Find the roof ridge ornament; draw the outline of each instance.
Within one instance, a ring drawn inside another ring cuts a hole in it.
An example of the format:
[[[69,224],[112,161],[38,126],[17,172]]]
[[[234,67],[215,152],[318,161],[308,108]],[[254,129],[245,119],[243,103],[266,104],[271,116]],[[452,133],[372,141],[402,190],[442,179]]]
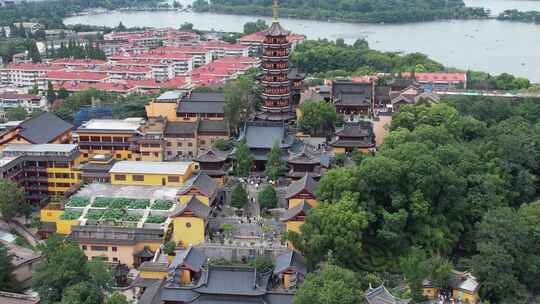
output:
[[[278,0],[273,0],[272,10],[273,18],[273,22],[278,22],[279,15],[279,11]]]

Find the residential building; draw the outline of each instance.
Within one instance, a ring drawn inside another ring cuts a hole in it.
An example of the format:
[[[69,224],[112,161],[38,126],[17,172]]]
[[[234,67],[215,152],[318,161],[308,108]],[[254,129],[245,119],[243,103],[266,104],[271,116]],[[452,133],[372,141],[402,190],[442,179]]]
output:
[[[81,181],[88,184],[91,183],[111,183],[109,170],[110,171],[116,161],[111,154],[95,154],[89,158],[87,162],[81,163],[78,169],[81,175]]]
[[[230,129],[227,121],[223,120],[198,120],[197,139],[197,155],[204,153],[210,149],[216,141],[221,140],[228,140],[230,136]]]
[[[58,70],[54,71],[47,71],[44,76],[39,79],[39,86],[42,90],[46,90],[49,82],[55,85],[60,85],[64,83],[74,83],[89,84],[102,83],[109,82],[110,78],[108,74],[104,73],[88,71],[65,71]]]
[[[16,92],[5,92],[0,94],[0,119],[6,119],[6,110],[12,108],[16,108],[20,107],[25,109],[28,114],[32,113],[34,111],[45,111],[48,109],[47,98],[44,96],[40,96],[28,94],[20,94]]]
[[[48,143],[53,144],[62,144],[71,143],[71,131],[73,126],[53,114],[49,112],[43,112],[20,123],[13,127],[6,130],[0,134],[0,149],[9,144],[44,144]]]
[[[165,129],[164,136],[166,144],[165,151],[165,160],[184,159],[192,159],[197,156],[198,151],[197,144],[197,134],[198,122],[176,122],[168,122]]]
[[[109,171],[112,185],[128,185],[167,186],[181,187],[198,169],[198,165],[193,162],[167,162],[145,161],[117,161]]]
[[[45,64],[23,63],[18,64],[11,64],[4,67],[0,69],[0,79],[1,83],[6,84],[10,84],[19,87],[32,88],[35,86],[39,86],[42,82],[43,77],[45,77],[48,71],[58,71],[63,69],[64,67]]]
[[[148,51],[150,52],[138,53],[140,54],[132,53],[125,53],[109,57],[109,60],[114,63],[119,61],[123,61],[127,59],[140,61],[143,60],[157,61],[160,63],[164,64],[168,63],[172,64],[173,73],[173,77],[180,76],[184,76],[189,74],[193,69],[194,65],[193,61],[193,57],[189,55],[177,53],[162,53],[154,51]]]
[[[433,73],[423,72],[418,72],[413,75],[410,73],[402,73],[402,77],[407,78],[413,78],[417,82],[430,91],[435,90],[463,89],[467,89],[467,73],[461,72],[437,72]]]
[[[156,118],[149,118],[139,129],[137,133],[133,138],[129,148],[132,153],[131,159],[139,161],[163,161],[165,158],[165,146],[164,133],[167,121],[161,117]]]
[[[112,226],[92,225],[74,225],[71,230],[70,238],[79,245],[88,259],[99,259],[110,262],[126,264],[130,267],[136,267],[145,261],[151,259],[145,254],[149,251],[151,255],[159,248],[163,241],[164,233],[164,229],[154,228],[116,227]]]
[[[210,63],[213,59],[212,53],[213,54],[212,50],[204,48],[200,46],[196,45],[190,46],[184,46],[180,47],[174,46],[165,46],[155,49],[154,52],[161,54],[181,54],[186,55],[193,58],[193,67],[197,67],[205,65]]]
[[[132,151],[129,150],[130,145],[133,141],[133,138],[144,123],[144,119],[140,118],[128,118],[123,120],[113,119],[92,119],[76,129],[74,137],[75,142],[78,143],[84,160],[86,160],[90,157],[97,154],[111,154],[117,160],[127,160],[132,159]]]
[[[78,171],[78,167],[80,163],[80,154],[77,145],[71,144],[10,144],[3,147],[0,163],[0,170],[3,178],[8,178],[16,182],[25,189],[27,202],[38,203],[46,200],[51,197],[62,197],[67,191],[72,189],[80,183],[81,177]]]

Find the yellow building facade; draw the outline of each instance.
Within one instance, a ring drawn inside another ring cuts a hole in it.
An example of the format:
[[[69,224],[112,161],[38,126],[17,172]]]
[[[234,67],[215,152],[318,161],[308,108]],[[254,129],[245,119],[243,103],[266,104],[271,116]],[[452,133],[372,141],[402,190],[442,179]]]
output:
[[[181,187],[193,174],[198,168],[197,164],[193,162],[163,162],[141,161],[120,161],[115,163],[113,167],[109,170],[110,176],[111,184],[116,185],[143,185]]]
[[[171,215],[173,228],[172,239],[177,245],[181,245],[185,247],[199,244],[205,240],[206,232],[206,228],[211,210],[207,205],[193,197],[186,203],[181,204],[178,210]]]

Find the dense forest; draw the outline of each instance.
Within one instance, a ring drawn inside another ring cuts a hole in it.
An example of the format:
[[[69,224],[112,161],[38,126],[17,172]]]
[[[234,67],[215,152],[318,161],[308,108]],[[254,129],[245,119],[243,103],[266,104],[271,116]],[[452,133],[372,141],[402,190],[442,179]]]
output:
[[[525,100],[520,102],[482,97],[459,97],[444,100],[440,105],[421,104],[404,107],[393,119],[390,133],[376,155],[357,157],[355,166],[338,168],[330,171],[321,178],[317,194],[322,203],[310,213],[301,229],[302,235],[292,233],[288,237],[304,253],[312,267],[326,262],[357,272],[360,277],[375,276],[392,286],[391,275],[405,275],[412,292],[411,297],[421,300],[421,281],[442,267],[473,271],[482,283],[481,298],[492,303],[524,303],[539,293],[540,287],[537,279],[540,275],[540,202],[536,202],[539,191],[538,179],[540,175],[540,105],[537,100]]]
[[[317,78],[330,78],[354,76],[371,75],[378,73],[425,72],[456,71],[454,69],[450,69],[420,53],[403,54],[398,52],[384,52],[370,49],[366,40],[358,40],[352,45],[348,45],[341,38],[335,41],[321,40],[309,40],[302,43],[297,46],[291,57],[293,65]],[[469,71],[467,88],[472,89],[495,90],[516,90],[529,88],[531,84],[527,79],[513,76],[506,73],[496,76],[483,72]]]
[[[296,18],[306,18],[324,20],[336,20],[353,22],[386,23],[414,22],[429,21],[443,19],[483,18],[488,16],[486,11],[482,8],[470,8],[465,6],[463,0],[333,0],[316,1],[312,0],[290,0],[288,1],[280,1],[280,14],[287,17]],[[272,0],[209,0],[197,0],[193,5],[194,11],[213,11],[227,13],[269,16],[272,12],[271,8]]]
[[[45,25],[46,28],[64,28],[62,21],[67,15],[92,8],[99,8],[114,9],[124,7],[157,6],[162,0],[49,0],[47,1],[38,1],[22,2],[21,4],[2,7],[0,9],[0,26],[8,26],[14,23],[25,22],[38,22]]]

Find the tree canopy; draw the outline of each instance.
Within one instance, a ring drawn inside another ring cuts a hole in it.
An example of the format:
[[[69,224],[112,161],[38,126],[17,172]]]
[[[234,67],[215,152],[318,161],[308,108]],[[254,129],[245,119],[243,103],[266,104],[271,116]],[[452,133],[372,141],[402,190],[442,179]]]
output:
[[[251,168],[254,158],[251,153],[247,145],[245,140],[241,140],[236,144],[236,148],[234,154],[234,175],[242,177],[246,177],[250,174]]]
[[[314,136],[325,136],[333,134],[334,125],[339,122],[340,118],[333,104],[323,101],[313,102],[303,103],[300,107],[301,116],[299,117],[298,122],[299,127],[302,131]]]
[[[12,291],[10,292],[18,291],[18,285],[15,279],[13,272],[14,268],[11,255],[8,252],[8,250],[4,244],[0,243],[0,291]]]
[[[294,246],[304,253],[311,267],[330,260],[337,265],[358,272],[384,272],[399,269],[406,277],[414,297],[418,297],[421,281],[428,276],[437,284],[443,285],[448,271],[452,266],[448,260],[455,262],[455,267],[471,271],[480,278],[482,298],[499,304],[514,298],[516,304],[539,288],[533,277],[538,277],[537,235],[539,203],[531,203],[538,195],[538,186],[540,150],[540,105],[537,100],[522,100],[516,104],[507,99],[484,97],[451,97],[433,105],[426,104],[402,107],[392,120],[391,131],[376,154],[363,157],[355,166],[338,168],[329,171],[320,179],[317,195],[320,205],[309,213],[300,229],[303,234],[290,236]]]
[[[266,176],[273,180],[277,180],[277,179],[285,174],[287,169],[286,162],[282,159],[283,155],[283,152],[279,142],[275,141],[269,153],[267,158],[265,170],[264,172]]]
[[[39,248],[43,256],[42,260],[33,276],[33,289],[39,293],[41,301],[46,304],[61,303],[70,304],[74,303],[102,304],[105,298],[105,292],[109,291],[112,283],[112,276],[110,272],[101,261],[97,260],[88,261],[80,248],[75,244],[68,241],[64,241],[57,237],[51,237],[43,244]]]
[[[21,215],[28,216],[31,211],[31,206],[25,202],[25,195],[24,190],[15,183],[10,180],[4,179],[0,179],[0,213],[2,217],[6,220],[11,220],[13,217]]]
[[[269,184],[266,184],[258,194],[257,199],[261,208],[264,209],[269,209],[276,208],[278,204],[278,200],[277,193],[273,186]]]
[[[231,195],[231,205],[236,208],[240,209],[244,207],[248,202],[248,196],[246,191],[244,187],[241,183],[237,183],[232,190]]]

